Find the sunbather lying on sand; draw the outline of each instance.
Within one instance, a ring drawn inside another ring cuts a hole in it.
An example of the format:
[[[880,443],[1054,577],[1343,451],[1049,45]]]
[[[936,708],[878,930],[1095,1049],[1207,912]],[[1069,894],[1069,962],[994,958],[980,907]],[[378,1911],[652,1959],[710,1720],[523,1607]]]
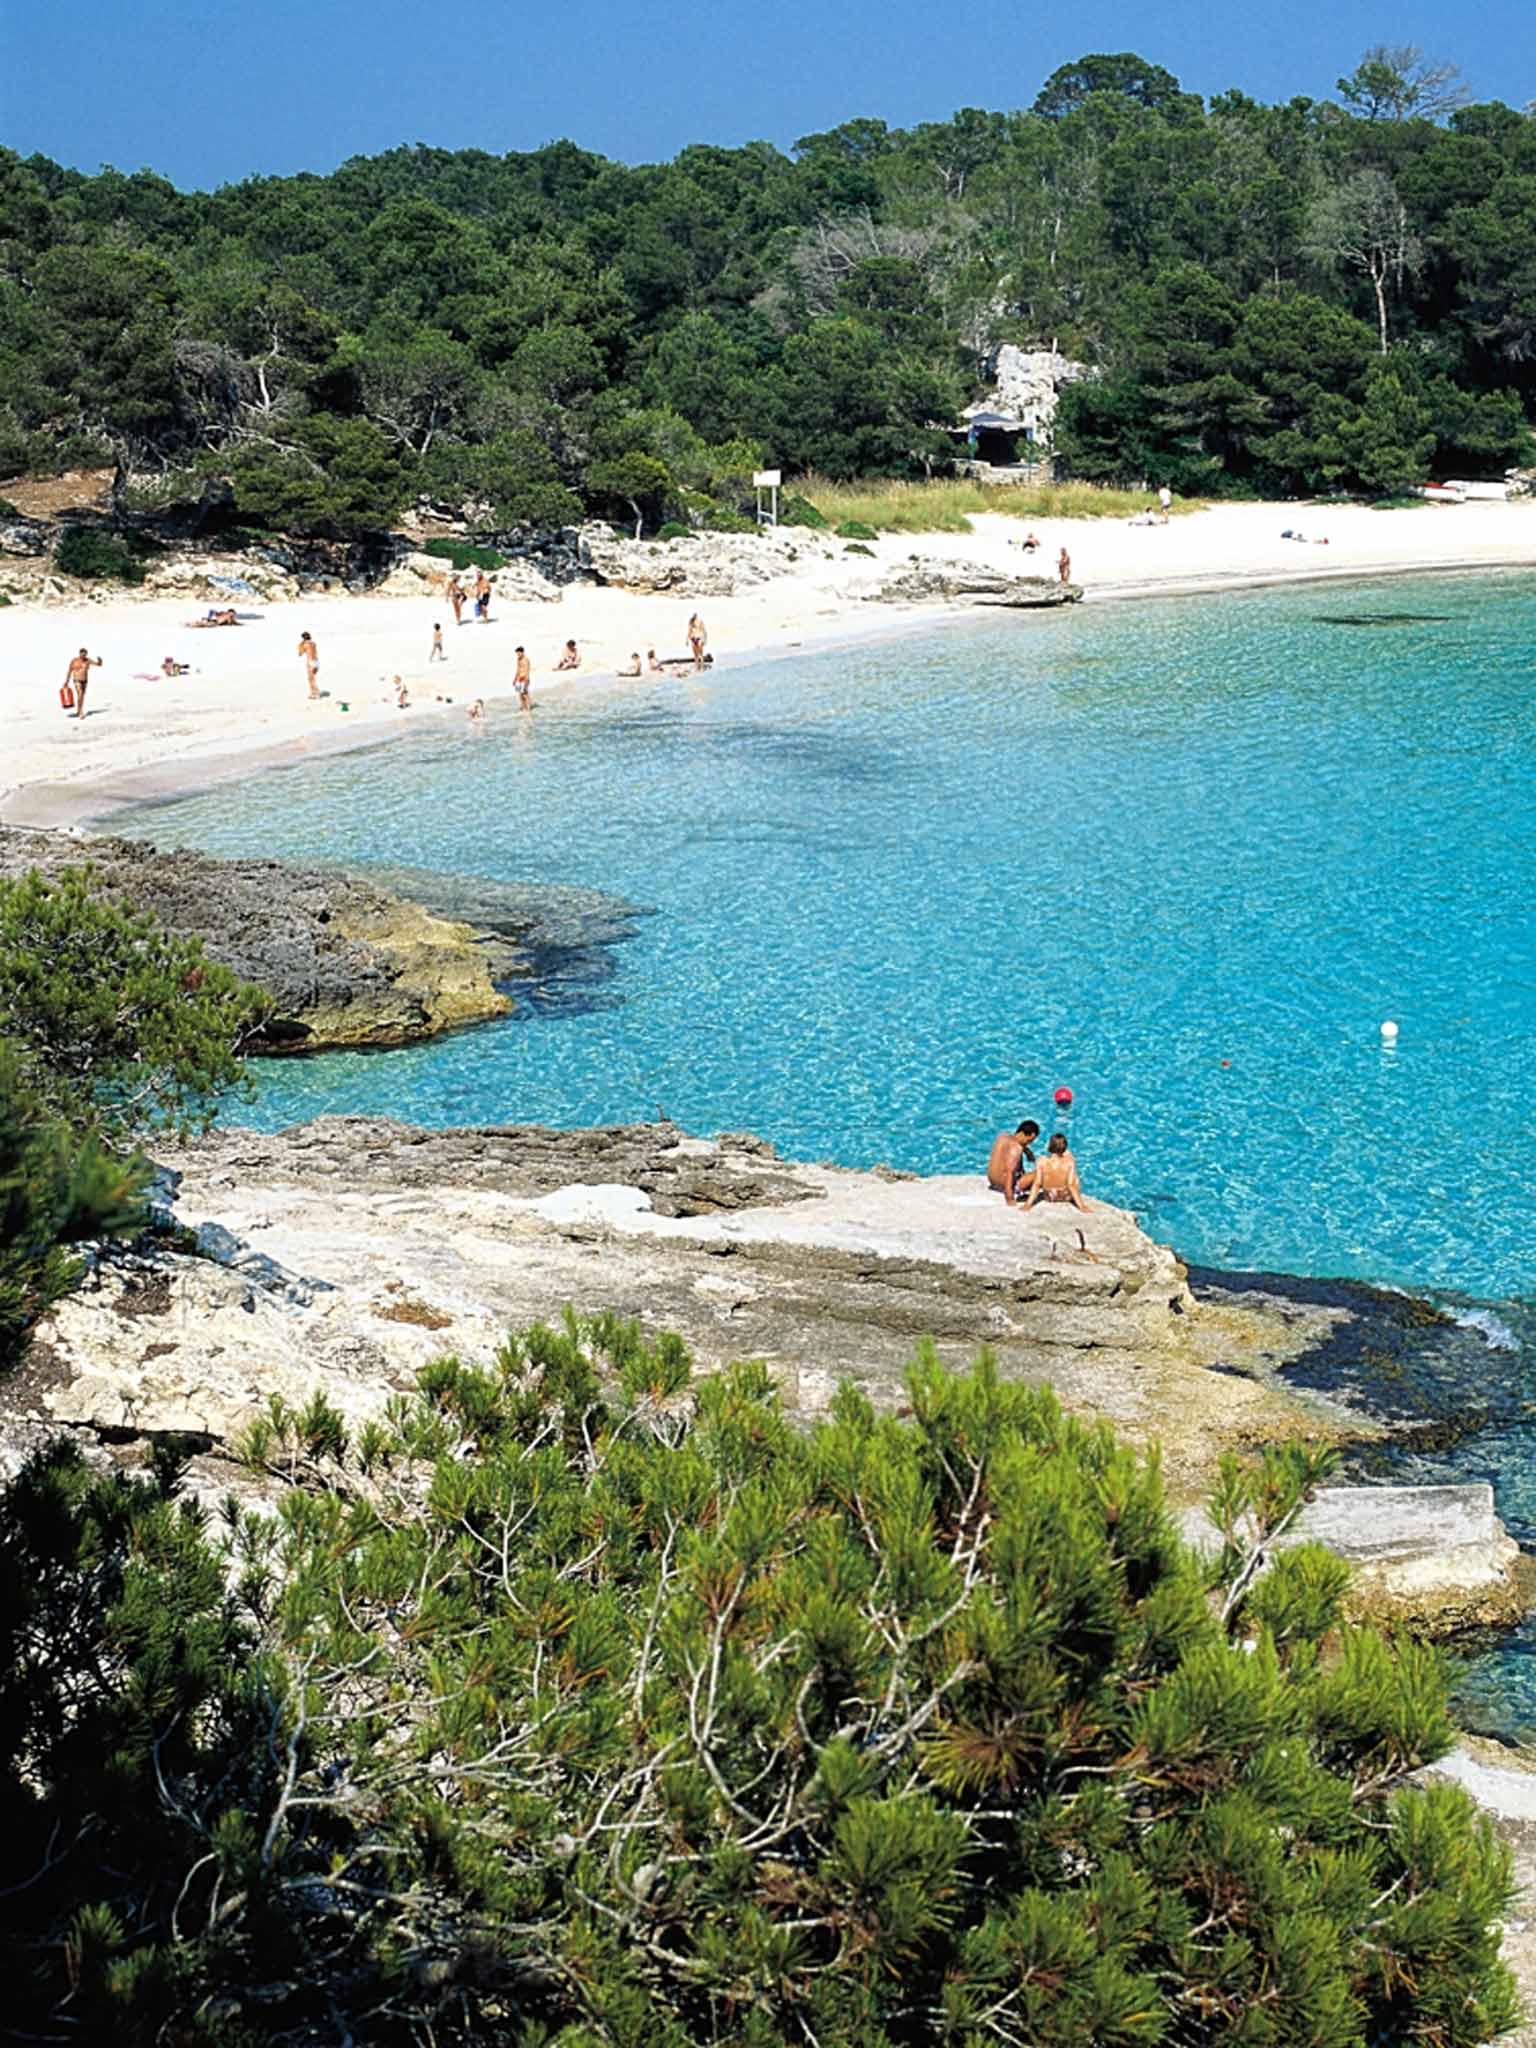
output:
[[[210,609],[203,618],[187,622],[190,628],[197,629],[213,627],[238,626],[241,622],[235,609],[231,608],[221,609]]]

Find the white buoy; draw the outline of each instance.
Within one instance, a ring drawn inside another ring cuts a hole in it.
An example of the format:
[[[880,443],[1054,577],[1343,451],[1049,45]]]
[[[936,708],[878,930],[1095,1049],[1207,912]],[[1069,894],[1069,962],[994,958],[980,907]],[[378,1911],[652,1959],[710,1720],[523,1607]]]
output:
[[[1399,1027],[1395,1021],[1387,1020],[1380,1025],[1380,1034],[1383,1041],[1389,1043],[1395,1042],[1399,1034]]]

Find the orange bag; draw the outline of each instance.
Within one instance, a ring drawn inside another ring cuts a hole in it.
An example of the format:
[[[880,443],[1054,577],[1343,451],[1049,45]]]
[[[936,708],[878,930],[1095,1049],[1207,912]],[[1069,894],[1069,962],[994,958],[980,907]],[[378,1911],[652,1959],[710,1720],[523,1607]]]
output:
[[[76,700],[75,690],[71,681],[66,680],[60,688],[60,701],[63,709],[69,711],[75,708]]]

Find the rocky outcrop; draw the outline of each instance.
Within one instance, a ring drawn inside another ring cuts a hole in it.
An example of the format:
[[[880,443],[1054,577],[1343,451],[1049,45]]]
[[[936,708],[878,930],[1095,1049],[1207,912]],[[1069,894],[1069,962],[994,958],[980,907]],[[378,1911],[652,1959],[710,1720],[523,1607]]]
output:
[[[790,573],[808,555],[837,560],[841,551],[816,529],[787,528],[737,535],[704,532],[663,542],[625,539],[597,521],[581,528],[582,563],[594,581],[631,591],[702,597],[726,596]]]
[[[1019,576],[977,565],[912,557],[910,563],[860,594],[874,602],[912,604],[956,602],[1012,608],[1051,608],[1078,602],[1083,594],[1079,586],[1040,576]]]
[[[454,568],[450,561],[425,553],[411,553],[391,571],[377,587],[376,595],[409,597],[443,596]],[[529,602],[559,603],[563,594],[559,585],[550,579],[534,561],[521,559],[508,561],[492,573],[493,603]],[[467,580],[473,582],[473,570]]]
[[[1072,1406],[1110,1417],[1134,1437],[1160,1437],[1174,1484],[1196,1489],[1230,1442],[1332,1431],[1327,1415],[1232,1371],[1229,1360],[1302,1342],[1298,1332],[1240,1312],[1197,1309],[1178,1261],[1121,1212],[1094,1204],[1086,1217],[1008,1210],[975,1179],[930,1179],[789,1165],[755,1139],[691,1140],[667,1124],[567,1133],[515,1126],[435,1132],[378,1119],[325,1119],[277,1134],[223,1130],[176,1157],[175,1221],[197,1232],[207,1258],[165,1252],[150,1275],[108,1263],[48,1320],[41,1337],[60,1374],[43,1412],[115,1430],[154,1424],[225,1439],[274,1386],[298,1399],[320,1386],[350,1414],[366,1413],[437,1351],[489,1357],[507,1329],[577,1311],[613,1310],[683,1336],[704,1368],[746,1355],[768,1361],[795,1410],[818,1413],[845,1377],[892,1407],[918,1340],[930,1335],[949,1362],[968,1365],[985,1344],[1011,1376],[1051,1381]]]
[[[208,1447],[205,1491],[230,1482],[218,1459],[274,1394],[299,1407],[320,1391],[354,1426],[374,1415],[435,1356],[490,1360],[509,1328],[608,1309],[684,1338],[701,1371],[747,1356],[768,1364],[792,1413],[814,1417],[849,1380],[882,1409],[900,1406],[906,1368],[925,1337],[948,1364],[966,1366],[987,1346],[1005,1377],[1052,1384],[1069,1409],[1109,1420],[1132,1441],[1159,1442],[1171,1495],[1210,1536],[1198,1506],[1222,1451],[1286,1438],[1333,1439],[1340,1419],[1261,1377],[1332,1333],[1331,1320],[1197,1301],[1179,1261],[1123,1212],[1092,1202],[1086,1215],[1010,1210],[976,1178],[928,1178],[791,1164],[751,1137],[692,1140],[669,1124],[564,1132],[517,1125],[431,1132],[384,1119],[327,1118],[275,1134],[222,1130],[177,1154],[162,1190],[179,1237],[96,1261],[83,1288],[53,1309],[3,1400],[0,1439],[26,1443],[65,1427],[101,1447],[172,1432]],[[1510,1617],[1524,1598],[1486,1488],[1332,1490],[1318,1497],[1306,1529],[1351,1557],[1365,1611],[1444,1630]]]
[[[145,842],[109,837],[80,841],[58,834],[0,827],[0,875],[15,876],[33,867],[48,872],[89,862],[104,890],[146,912],[176,934],[201,939],[210,955],[261,989],[272,1003],[261,1046],[274,1051],[402,1045],[464,1024],[508,1014],[513,1004],[496,983],[519,970],[521,958],[501,937],[446,918],[359,877],[268,860],[222,860],[184,849],[164,853]]]
[[[1087,375],[1084,364],[1064,356],[1053,348],[1029,350],[1012,343],[1002,343],[992,356],[990,366],[993,383],[989,392],[961,415],[967,419],[981,413],[997,413],[1034,429],[1037,445],[1048,449],[1061,389]]]

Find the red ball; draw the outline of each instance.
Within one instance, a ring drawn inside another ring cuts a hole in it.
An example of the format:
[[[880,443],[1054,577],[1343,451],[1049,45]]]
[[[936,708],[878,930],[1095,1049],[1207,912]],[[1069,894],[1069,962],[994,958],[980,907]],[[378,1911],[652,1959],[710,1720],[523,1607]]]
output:
[[[1064,1108],[1070,1106],[1074,1100],[1072,1091],[1069,1087],[1063,1086],[1057,1089],[1054,1094],[1054,1100],[1057,1106]]]

